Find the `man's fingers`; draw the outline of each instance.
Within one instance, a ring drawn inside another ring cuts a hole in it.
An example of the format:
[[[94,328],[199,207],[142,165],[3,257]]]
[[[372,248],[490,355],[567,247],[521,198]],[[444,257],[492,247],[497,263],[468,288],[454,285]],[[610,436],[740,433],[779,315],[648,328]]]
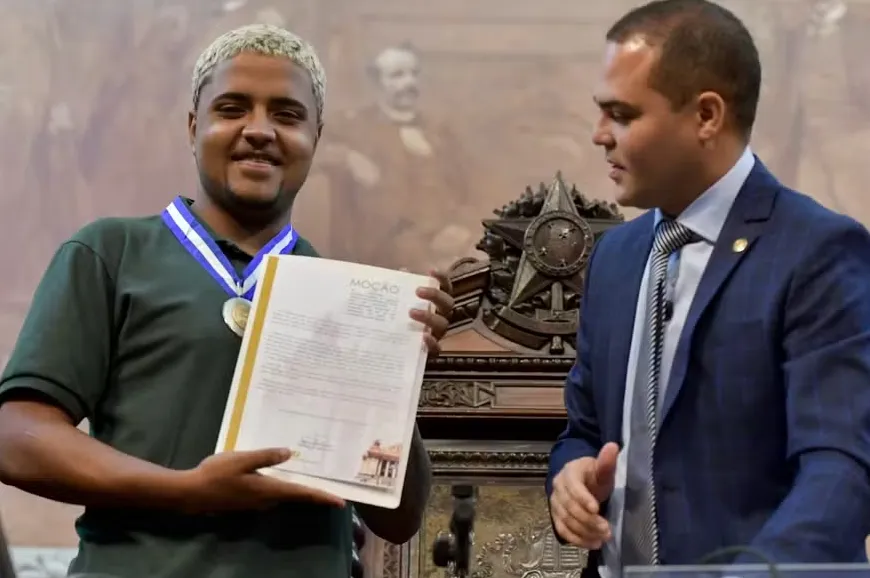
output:
[[[345,501],[342,499],[329,493],[309,488],[301,487],[297,486],[300,499],[333,506],[340,508],[345,507]]]
[[[609,442],[600,450],[596,463],[595,474],[597,485],[606,488],[612,488],[615,478],[615,473],[619,450],[619,445],[613,442]]]
[[[581,479],[573,479],[567,471],[565,476],[560,475],[561,479],[558,482],[558,489],[565,493],[570,500],[592,514],[598,514],[600,507],[599,502],[586,486],[585,480]]]
[[[554,528],[557,534],[565,541],[569,544],[582,548],[591,549],[588,544],[587,541],[572,532],[567,527],[561,520],[554,519]]]
[[[430,270],[429,275],[439,281],[439,285],[441,290],[449,295],[453,295],[453,290],[452,283],[449,276],[447,272],[439,270]]]
[[[440,343],[435,337],[428,333],[425,333],[423,337],[425,345],[430,355],[434,357],[440,354],[441,350]]]
[[[436,339],[440,339],[446,332],[449,326],[449,322],[447,318],[440,314],[434,312],[417,309],[413,309],[408,313],[411,318],[425,325]]]
[[[280,448],[272,448],[259,450],[233,452],[232,459],[239,472],[254,472],[260,469],[273,466],[278,465],[287,461],[291,458],[291,453],[289,450]]]
[[[574,532],[584,536],[605,539],[609,536],[610,527],[605,519],[596,512],[591,511],[585,508],[579,503],[568,498],[561,498],[557,503],[560,508],[566,515],[569,521],[576,521],[576,524],[568,524]]]
[[[583,511],[578,518],[567,508],[565,503],[554,500],[551,504],[554,524],[557,528],[563,528],[559,535],[568,541],[589,549],[597,549],[610,537],[606,522],[599,516]],[[568,534],[574,538],[569,540]],[[606,529],[602,532],[602,525]]]
[[[251,483],[256,491],[265,495],[274,496],[276,500],[285,501],[299,501],[314,502],[337,507],[344,507],[345,503],[343,499],[328,493],[318,490],[283,481],[273,477],[256,474],[251,477]]]
[[[589,549],[600,549],[604,543],[611,538],[611,529],[609,523],[600,514],[600,502],[594,494],[589,484],[595,485],[596,469],[596,460],[592,458],[583,458],[567,464],[554,480],[550,504],[555,528],[560,528],[560,534],[565,540]]]
[[[438,313],[445,317],[449,316],[455,304],[454,298],[445,291],[431,287],[419,287],[416,291],[416,295],[422,299],[430,302],[434,305]]]

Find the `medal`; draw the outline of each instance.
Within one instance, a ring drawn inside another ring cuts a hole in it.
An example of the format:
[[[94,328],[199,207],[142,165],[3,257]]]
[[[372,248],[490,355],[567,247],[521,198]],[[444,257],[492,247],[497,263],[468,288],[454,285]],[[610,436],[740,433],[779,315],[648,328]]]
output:
[[[246,299],[238,297],[234,297],[226,301],[222,308],[223,318],[228,327],[239,336],[243,336],[246,328],[251,307],[251,302]]]
[[[240,276],[205,228],[197,220],[190,210],[186,199],[179,196],[165,208],[162,214],[163,221],[186,250],[213,278],[230,297],[223,305],[222,312],[223,320],[232,331],[241,337],[244,333],[262,263],[266,255],[285,255],[291,253],[299,237],[290,224],[283,229],[256,254]]]

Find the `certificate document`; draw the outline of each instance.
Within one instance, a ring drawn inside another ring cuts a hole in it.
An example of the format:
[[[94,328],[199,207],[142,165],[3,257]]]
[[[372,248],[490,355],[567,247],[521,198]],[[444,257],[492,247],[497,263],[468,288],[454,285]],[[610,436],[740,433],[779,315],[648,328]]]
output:
[[[291,450],[289,461],[261,472],[290,482],[320,489],[347,500],[395,509],[400,503],[427,354],[423,338],[425,326],[407,316],[411,308],[432,309],[432,304],[416,296],[418,286],[438,287],[438,281],[430,277],[357,264],[293,255],[266,255],[250,311],[242,316],[242,344],[217,445],[217,452],[252,450],[277,447]]]

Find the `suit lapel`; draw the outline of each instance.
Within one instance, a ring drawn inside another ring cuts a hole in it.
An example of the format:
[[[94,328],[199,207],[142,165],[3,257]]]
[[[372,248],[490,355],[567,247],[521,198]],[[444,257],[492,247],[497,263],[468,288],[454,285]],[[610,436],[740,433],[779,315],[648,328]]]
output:
[[[607,383],[608,409],[607,424],[612,424],[613,430],[608,429],[611,435],[607,439],[621,439],[623,409],[628,363],[635,320],[637,302],[643,275],[652,245],[654,234],[654,213],[651,211],[639,217],[630,225],[636,227],[636,231],[627,231],[628,235],[623,247],[619,248],[611,259],[620,266],[607,268],[612,275],[609,285],[610,302],[614,304],[605,314],[610,317],[610,329],[608,355],[608,367],[613,368],[612,380]]]
[[[754,166],[736,199],[721,231],[692,301],[684,327],[680,336],[662,408],[661,424],[667,418],[685,381],[690,357],[690,348],[696,327],[710,304],[741,261],[747,257],[756,241],[763,233],[772,212],[776,192],[782,187],[757,158]]]

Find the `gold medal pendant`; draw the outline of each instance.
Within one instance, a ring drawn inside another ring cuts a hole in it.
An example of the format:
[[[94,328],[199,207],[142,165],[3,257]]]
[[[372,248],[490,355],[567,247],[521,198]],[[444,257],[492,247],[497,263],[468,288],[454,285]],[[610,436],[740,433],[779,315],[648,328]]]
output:
[[[239,297],[229,299],[225,302],[222,308],[223,319],[228,327],[239,336],[243,336],[246,328],[252,303],[246,299]]]

